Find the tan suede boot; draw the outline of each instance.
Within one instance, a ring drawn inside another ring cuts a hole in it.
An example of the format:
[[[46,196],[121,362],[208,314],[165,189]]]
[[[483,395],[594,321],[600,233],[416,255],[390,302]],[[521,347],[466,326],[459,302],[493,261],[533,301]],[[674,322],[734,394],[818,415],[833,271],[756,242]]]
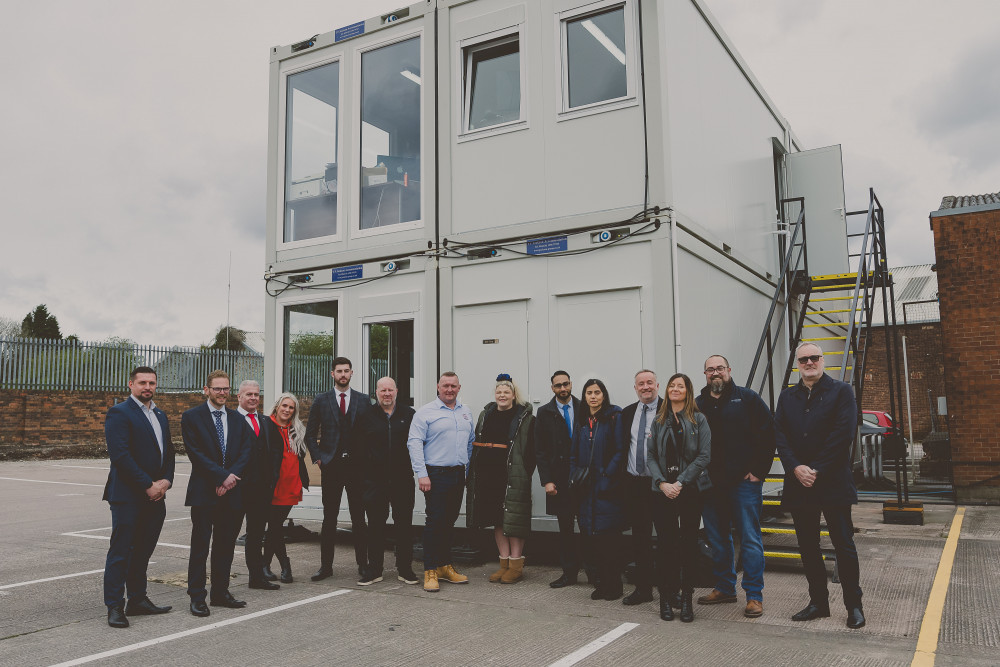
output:
[[[500,569],[495,572],[489,576],[488,581],[492,583],[498,583],[504,575],[508,570],[509,564],[508,566],[509,558],[499,558],[500,565]]]
[[[500,580],[502,584],[511,584],[516,583],[523,578],[523,573],[524,557],[518,558],[510,558],[508,562],[508,569],[502,576]]]
[[[438,592],[440,588],[438,581],[437,570],[435,569],[430,569],[424,571],[424,590],[428,592]]]
[[[438,568],[437,569],[437,573],[438,581],[444,581],[449,583],[460,584],[468,583],[468,577],[460,574],[454,569],[453,565],[449,564]]]

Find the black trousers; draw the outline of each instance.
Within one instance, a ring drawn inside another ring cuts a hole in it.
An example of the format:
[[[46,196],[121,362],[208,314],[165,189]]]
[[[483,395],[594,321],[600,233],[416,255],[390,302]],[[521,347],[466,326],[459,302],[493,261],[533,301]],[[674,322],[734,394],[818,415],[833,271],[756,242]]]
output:
[[[228,503],[220,501],[212,505],[191,507],[192,528],[190,556],[188,570],[188,593],[193,601],[204,601],[206,597],[206,567],[211,545],[211,597],[216,600],[228,591],[235,544],[243,523],[243,511],[232,509]]]
[[[244,548],[245,554],[245,559],[251,581],[256,581],[260,579],[265,565],[262,553],[264,537],[271,505],[256,504],[247,506],[246,513],[246,539]]]
[[[112,532],[110,545],[106,560],[103,585],[105,604],[109,606],[121,604],[127,590],[129,600],[141,600],[146,596],[148,563],[160,534],[165,516],[165,501],[153,502],[148,500],[143,502],[110,502],[112,518]]]
[[[574,579],[578,576],[580,567],[580,540],[575,530],[576,514],[571,508],[556,515],[559,528],[559,540],[558,544],[560,564],[565,575]]]
[[[841,582],[844,605],[848,609],[862,606],[862,592],[859,582],[859,561],[853,537],[854,530],[850,505],[842,506],[812,506],[795,508],[791,511],[803,564],[807,578],[811,603],[820,606],[828,606],[827,575],[820,547],[820,513],[825,517],[829,534],[835,550],[838,571]]]
[[[393,477],[389,490],[389,500],[393,523],[393,536],[395,540],[395,563],[398,572],[412,572],[413,549],[413,532],[412,521],[415,502],[415,483],[412,472],[408,475],[398,475]]]
[[[324,514],[321,536],[321,567],[331,568],[334,557],[338,519],[343,493],[346,488],[357,566],[362,569],[367,566],[367,527],[365,519],[362,476],[360,467],[344,459],[335,459],[322,467],[322,499]]]
[[[271,505],[268,511],[265,539],[263,565],[270,566],[272,555],[277,555],[280,560],[287,558],[287,553],[283,525],[293,506]]]
[[[631,526],[631,554],[635,563],[635,582],[637,590],[650,589],[653,583],[653,545],[652,541],[653,521],[653,498],[651,478],[626,474],[625,494],[627,518]]]
[[[427,466],[428,476],[431,482],[431,490],[425,493],[425,509],[426,515],[423,542],[425,571],[453,563],[451,553],[454,526],[459,514],[465,487],[465,466]]]
[[[591,554],[598,578],[597,589],[610,597],[616,597],[621,595],[623,591],[622,575],[623,565],[621,557],[622,535],[618,532],[610,532],[589,535],[585,536],[585,542]]]
[[[388,489],[385,482],[367,479],[362,484],[363,511],[367,520],[367,527],[362,544],[365,562],[364,566],[371,574],[382,574],[384,567],[386,522],[389,514],[389,502]],[[355,541],[356,550],[359,539],[356,536]]]
[[[692,593],[698,560],[698,536],[703,502],[700,494],[692,483],[684,487],[677,498],[669,499],[661,492],[649,492],[653,513],[653,520],[658,537],[657,562],[657,583],[661,598],[674,596],[680,591],[686,594]]]

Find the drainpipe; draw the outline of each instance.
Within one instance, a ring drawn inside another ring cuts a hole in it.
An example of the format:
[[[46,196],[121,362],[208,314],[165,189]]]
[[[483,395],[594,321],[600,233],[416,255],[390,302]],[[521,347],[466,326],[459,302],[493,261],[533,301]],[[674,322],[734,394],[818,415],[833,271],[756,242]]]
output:
[[[675,214],[671,211],[670,215],[671,233],[671,251],[673,306],[674,340],[675,354],[675,372],[681,372],[682,349],[681,342],[680,315],[679,298],[680,300],[678,257],[678,244],[677,240],[678,230]]]

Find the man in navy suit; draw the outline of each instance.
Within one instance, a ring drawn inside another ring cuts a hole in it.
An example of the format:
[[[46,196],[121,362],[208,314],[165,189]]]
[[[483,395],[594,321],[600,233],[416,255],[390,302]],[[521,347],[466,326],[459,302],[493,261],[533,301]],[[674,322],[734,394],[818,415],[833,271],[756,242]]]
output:
[[[167,417],[152,401],[158,378],[152,368],[141,366],[131,372],[129,381],[130,397],[108,409],[105,424],[105,434],[111,465],[103,499],[109,501],[112,517],[112,534],[104,574],[104,597],[108,610],[108,623],[111,627],[124,628],[130,626],[126,615],[149,615],[167,613],[172,607],[157,607],[146,596],[148,562],[155,547],[165,518],[165,493],[172,485],[175,464]],[[127,608],[123,603],[125,591],[129,594]]]
[[[351,361],[343,356],[333,359],[331,373],[335,386],[334,390],[316,396],[309,412],[305,436],[305,441],[313,461],[322,471],[322,498],[324,513],[321,537],[321,568],[310,578],[316,582],[331,576],[335,547],[337,525],[343,491],[346,487],[351,520],[356,560],[362,580],[366,580],[369,570],[368,539],[364,508],[363,470],[361,466],[365,454],[363,445],[356,436],[355,426],[362,415],[372,407],[368,396],[349,388],[353,372]]]
[[[230,391],[229,377],[224,371],[216,370],[209,374],[204,391],[208,398],[206,403],[182,413],[182,437],[192,468],[185,504],[191,507],[192,529],[191,548],[188,572],[188,593],[191,599],[190,612],[199,618],[211,615],[206,600],[206,565],[211,541],[211,605],[232,608],[244,608],[247,603],[233,597],[228,588],[235,545],[243,519],[243,506],[239,484],[251,454],[252,432],[240,412],[226,409],[226,401]]]

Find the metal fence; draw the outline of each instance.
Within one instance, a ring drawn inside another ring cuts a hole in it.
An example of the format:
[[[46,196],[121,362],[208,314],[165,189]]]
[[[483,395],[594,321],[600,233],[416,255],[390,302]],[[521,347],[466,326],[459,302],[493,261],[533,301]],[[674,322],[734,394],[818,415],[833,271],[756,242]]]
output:
[[[20,338],[0,338],[0,388],[30,390],[119,391],[127,386],[129,373],[137,366],[148,366],[157,371],[158,391],[186,392],[200,391],[208,374],[216,368],[227,371],[235,388],[246,378],[262,382],[264,369],[263,357],[253,352],[235,352],[191,347],[142,345],[125,342],[114,344],[68,340],[55,340]]]

